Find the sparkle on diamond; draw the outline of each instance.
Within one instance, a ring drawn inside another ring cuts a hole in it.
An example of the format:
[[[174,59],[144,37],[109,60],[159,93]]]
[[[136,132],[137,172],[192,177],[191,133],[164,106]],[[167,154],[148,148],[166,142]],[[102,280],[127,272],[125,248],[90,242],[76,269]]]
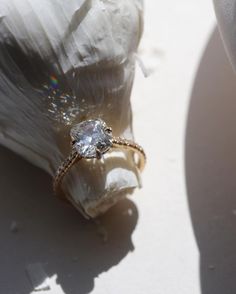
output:
[[[74,141],[75,139],[75,146],[78,153],[83,157],[89,158],[93,158],[97,157],[98,152],[102,154],[104,153],[111,147],[112,143],[111,141],[112,137],[110,133],[106,131],[107,128],[104,122],[98,119],[94,120],[90,120],[84,121],[78,124],[72,128],[71,132],[71,136]]]

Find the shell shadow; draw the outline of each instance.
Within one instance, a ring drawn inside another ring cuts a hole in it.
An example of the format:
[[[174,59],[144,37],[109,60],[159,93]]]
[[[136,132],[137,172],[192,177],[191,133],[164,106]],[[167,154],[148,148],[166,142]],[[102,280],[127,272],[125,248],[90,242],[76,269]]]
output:
[[[128,253],[134,250],[131,236],[136,226],[138,218],[138,210],[132,201],[128,200],[121,201],[106,214],[99,218],[100,226],[93,221],[85,221],[75,209],[52,196],[51,179],[47,174],[33,166],[3,147],[0,147],[0,224],[0,246],[1,250],[0,259],[0,293],[9,294],[15,293],[28,294],[33,290],[25,271],[28,264],[42,263],[45,271],[49,277],[57,275],[57,281],[66,294],[80,294],[89,293],[94,287],[94,279],[100,274],[108,270],[119,263]],[[20,225],[18,233],[13,233],[10,228],[14,220]],[[104,243],[99,233],[107,235],[108,241]]]
[[[201,60],[194,83],[189,109],[186,134],[186,148],[185,152],[186,180],[189,205],[194,230],[200,254],[200,271],[202,294],[231,294],[236,293],[236,236],[235,232],[236,228],[236,77],[232,70],[224,50],[218,31],[215,29],[208,43]]]

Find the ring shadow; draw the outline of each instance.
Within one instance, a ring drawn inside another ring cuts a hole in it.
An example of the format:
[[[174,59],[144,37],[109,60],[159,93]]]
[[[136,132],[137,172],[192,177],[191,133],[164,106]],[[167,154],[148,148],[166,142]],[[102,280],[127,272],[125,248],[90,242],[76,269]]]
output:
[[[120,262],[130,252],[134,250],[131,236],[136,226],[138,218],[138,212],[134,203],[128,199],[121,201],[95,222],[86,220],[71,206],[53,197],[51,187],[51,179],[48,175],[5,148],[0,147],[0,225],[0,250],[0,293],[9,294],[15,293],[28,294],[32,292],[33,288],[26,274],[26,268],[31,264],[41,263],[48,276],[52,277],[56,274],[58,283],[66,294],[82,294],[91,292],[94,287],[94,279]],[[20,231],[15,232],[11,228],[12,222],[17,222]],[[108,238],[107,242],[102,241],[104,236],[106,240],[106,234]]]
[[[186,181],[189,205],[194,231],[200,254],[200,273],[202,294],[236,294],[236,169],[236,77],[232,70],[226,55],[217,29],[215,29],[208,43],[201,60],[194,83],[189,109],[186,134],[185,164],[186,170]]]

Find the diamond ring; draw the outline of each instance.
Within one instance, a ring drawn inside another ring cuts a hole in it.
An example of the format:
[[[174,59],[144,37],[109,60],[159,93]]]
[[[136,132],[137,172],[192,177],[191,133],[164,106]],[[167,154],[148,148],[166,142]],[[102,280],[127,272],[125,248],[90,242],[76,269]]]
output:
[[[72,166],[79,161],[83,159],[101,159],[103,154],[107,152],[112,148],[122,148],[133,151],[139,156],[136,162],[139,169],[141,172],[143,170],[146,162],[146,156],[144,151],[142,147],[134,142],[118,137],[112,137],[112,128],[108,127],[105,122],[100,119],[91,119],[79,123],[72,127],[70,134],[71,138],[72,148],[71,152],[67,159],[61,164],[56,173],[53,184],[54,190],[57,194],[59,191],[64,177]]]

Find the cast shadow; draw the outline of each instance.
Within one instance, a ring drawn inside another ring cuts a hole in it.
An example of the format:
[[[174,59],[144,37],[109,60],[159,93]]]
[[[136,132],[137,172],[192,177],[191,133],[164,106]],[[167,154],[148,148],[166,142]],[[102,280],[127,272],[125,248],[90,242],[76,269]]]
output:
[[[58,282],[66,294],[82,294],[91,292],[94,287],[94,279],[101,274],[117,264],[130,252],[134,250],[131,238],[132,233],[137,225],[138,215],[136,206],[129,200],[122,201],[99,219],[101,226],[92,221],[85,221],[74,208],[60,201],[53,196],[51,188],[51,178],[42,171],[34,167],[5,148],[0,147],[0,233],[0,293],[9,294],[17,293],[22,294],[29,294],[33,289],[27,277],[25,270],[29,264],[41,263],[49,277],[58,276]],[[18,222],[19,232],[14,232],[10,228],[13,221]],[[103,237],[108,237],[108,242],[103,242]]]
[[[202,57],[196,76],[193,88],[188,117],[186,136],[186,177],[188,197],[193,226],[200,254],[200,270],[202,294],[236,294],[236,169],[236,76],[233,72],[225,53],[218,31],[216,29],[212,35]]]

